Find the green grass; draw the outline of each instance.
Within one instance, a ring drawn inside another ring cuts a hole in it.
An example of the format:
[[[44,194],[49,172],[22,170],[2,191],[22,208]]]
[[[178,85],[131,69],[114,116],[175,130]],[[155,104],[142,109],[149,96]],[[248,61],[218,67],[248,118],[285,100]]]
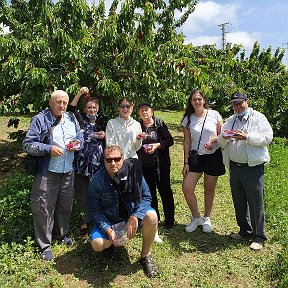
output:
[[[139,234],[124,247],[118,248],[114,255],[97,254],[92,251],[89,242],[77,241],[73,246],[68,248],[58,244],[53,244],[53,252],[56,257],[54,263],[44,263],[34,251],[29,237],[33,236],[31,232],[31,216],[28,198],[31,179],[16,174],[7,181],[8,185],[0,189],[0,211],[1,230],[0,237],[2,244],[0,251],[0,287],[206,287],[287,287],[287,232],[287,209],[288,205],[286,172],[287,168],[288,148],[283,145],[276,145],[271,148],[272,162],[266,169],[266,207],[268,240],[263,250],[258,252],[250,250],[246,241],[232,241],[228,236],[230,232],[238,230],[234,215],[234,210],[230,192],[228,174],[220,177],[217,186],[212,218],[214,230],[210,235],[203,234],[200,229],[190,234],[184,232],[184,227],[189,221],[189,210],[185,202],[181,188],[182,178],[181,173],[183,160],[182,135],[180,124],[182,112],[155,112],[167,123],[174,137],[175,143],[171,150],[172,167],[171,176],[176,208],[176,226],[170,231],[165,230],[160,222],[159,231],[164,243],[160,245],[153,244],[153,256],[158,266],[159,274],[155,279],[147,279],[138,263],[141,246],[141,235]],[[78,222],[76,209],[74,209],[71,222],[71,234],[77,240],[78,232]],[[203,183],[201,180],[197,188],[200,211],[203,211]],[[11,244],[14,235],[19,244]]]

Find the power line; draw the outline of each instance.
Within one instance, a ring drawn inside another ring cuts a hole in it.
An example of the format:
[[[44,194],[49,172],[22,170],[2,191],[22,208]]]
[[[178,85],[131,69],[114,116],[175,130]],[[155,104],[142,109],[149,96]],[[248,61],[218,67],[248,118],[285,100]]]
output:
[[[233,25],[229,22],[227,22],[217,25],[220,27],[222,34],[221,32],[222,36],[222,50],[224,50],[226,46],[226,35],[228,32],[226,31],[226,27],[228,24]]]

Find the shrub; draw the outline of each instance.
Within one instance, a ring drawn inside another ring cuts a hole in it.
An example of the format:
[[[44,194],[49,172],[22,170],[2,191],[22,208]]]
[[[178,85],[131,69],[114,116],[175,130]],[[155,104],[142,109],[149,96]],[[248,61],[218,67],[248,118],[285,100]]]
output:
[[[274,240],[279,241],[283,246],[283,250],[277,255],[275,260],[269,265],[269,269],[271,272],[271,278],[278,281],[278,287],[288,287],[288,215],[285,207],[288,207],[287,186],[288,186],[287,173],[288,152],[287,147],[287,139],[275,138],[270,148],[271,160],[271,164],[267,167],[265,184],[266,190],[265,197],[267,222],[273,229],[270,230],[274,232]]]
[[[273,140],[272,145],[276,144],[282,146],[288,146],[288,139],[279,137],[275,137]]]
[[[0,215],[0,242],[22,242],[23,240],[32,235],[32,220],[29,197],[30,192],[31,188],[32,178],[31,176],[23,176],[23,174],[16,173],[9,177],[5,183],[0,189],[0,208],[1,206]]]
[[[54,271],[53,265],[50,265],[43,262],[36,253],[33,246],[33,242],[29,236],[27,239],[23,241],[23,244],[15,243],[16,242],[8,243],[3,243],[0,247],[0,287],[63,287],[63,282],[59,274],[53,275],[53,269]],[[17,286],[14,285],[17,283]]]
[[[275,261],[274,260],[270,267],[271,269],[271,277],[274,281],[274,279],[279,279],[278,286],[279,288],[283,288],[288,287],[288,240],[282,252],[277,255]]]

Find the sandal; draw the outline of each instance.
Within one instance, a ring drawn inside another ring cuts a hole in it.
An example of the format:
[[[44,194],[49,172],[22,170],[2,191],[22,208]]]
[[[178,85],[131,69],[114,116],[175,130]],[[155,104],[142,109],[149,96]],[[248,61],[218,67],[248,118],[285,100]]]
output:
[[[156,265],[151,256],[151,254],[140,259],[140,263],[143,267],[143,269],[146,275],[150,278],[155,277],[157,274],[157,269]]]

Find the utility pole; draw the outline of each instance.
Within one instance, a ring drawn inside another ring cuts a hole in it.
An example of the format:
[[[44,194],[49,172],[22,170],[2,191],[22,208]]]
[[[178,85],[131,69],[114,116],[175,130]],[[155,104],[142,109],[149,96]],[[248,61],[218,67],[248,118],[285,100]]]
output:
[[[226,31],[226,27],[228,24],[232,24],[230,22],[226,22],[218,25],[220,27],[222,34],[221,32],[222,36],[222,50],[225,50],[226,44],[226,35],[228,32]]]
[[[285,47],[286,52],[287,64],[287,68],[288,66],[288,42],[284,43],[282,43],[282,45],[286,45],[286,49]]]

